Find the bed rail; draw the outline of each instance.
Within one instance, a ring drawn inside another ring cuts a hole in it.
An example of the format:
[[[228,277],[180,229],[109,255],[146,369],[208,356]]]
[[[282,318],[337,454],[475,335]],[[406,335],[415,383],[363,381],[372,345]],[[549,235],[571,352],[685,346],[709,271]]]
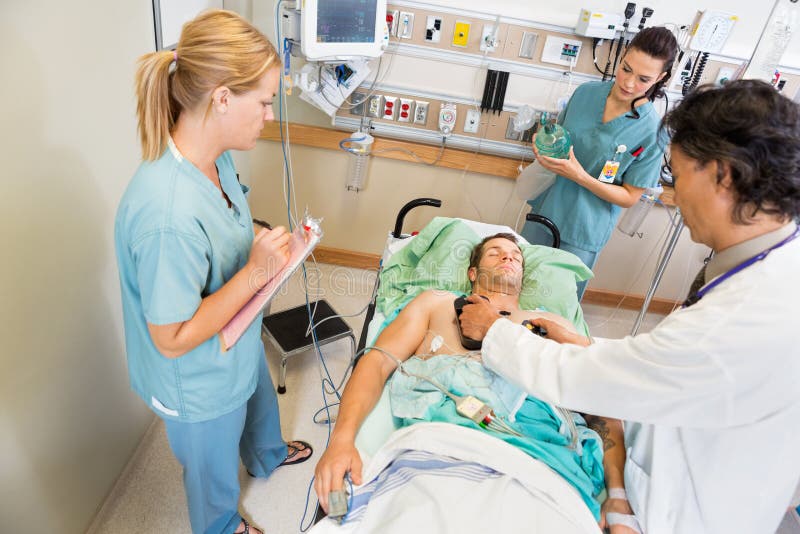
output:
[[[405,216],[411,210],[420,206],[432,206],[438,208],[442,206],[442,200],[431,198],[418,198],[409,202],[402,207],[398,213],[394,230],[392,234],[394,238],[400,238],[402,234],[402,229]]]
[[[554,248],[560,248],[560,233],[557,227],[553,222],[553,221],[546,217],[538,214],[532,213],[528,213],[526,216],[526,220],[536,222],[541,224],[548,228],[551,233],[553,237],[553,241],[551,246]]]
[[[430,206],[438,208],[442,206],[442,201],[434,198],[419,198],[410,201],[403,206],[399,211],[397,216],[394,230],[391,235],[398,239],[402,237],[402,228],[406,214],[413,209],[420,206]],[[373,298],[368,307],[364,323],[357,347],[358,353],[366,347],[367,326],[371,321],[375,312],[376,301],[374,297],[377,293],[377,287],[379,284],[379,273],[378,273],[373,291]],[[356,364],[360,357],[356,357]]]

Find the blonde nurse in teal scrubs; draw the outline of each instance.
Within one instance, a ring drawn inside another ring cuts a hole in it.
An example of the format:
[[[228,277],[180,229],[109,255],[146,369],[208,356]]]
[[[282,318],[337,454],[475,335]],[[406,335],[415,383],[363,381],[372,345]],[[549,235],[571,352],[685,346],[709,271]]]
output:
[[[128,365],[132,388],[164,422],[170,446],[181,465],[193,534],[261,534],[239,514],[239,459],[253,476],[268,477],[276,467],[304,462],[313,453],[308,443],[282,439],[277,399],[266,364],[259,316],[229,351],[222,352],[217,333],[287,260],[289,235],[283,228],[255,232],[246,197],[249,188],[239,183],[230,150],[252,150],[265,122],[273,119],[272,102],[278,87],[281,63],[273,46],[257,29],[231,11],[207,11],[184,25],[176,50],[150,53],[140,59],[136,80],[140,137],[144,159],[120,200],[115,223],[115,243],[120,277]]]

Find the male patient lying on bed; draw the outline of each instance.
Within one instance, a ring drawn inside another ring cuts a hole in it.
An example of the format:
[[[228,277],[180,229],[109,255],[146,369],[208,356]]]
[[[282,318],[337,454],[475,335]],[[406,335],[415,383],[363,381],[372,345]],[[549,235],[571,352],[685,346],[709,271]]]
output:
[[[589,429],[581,416],[566,413],[536,399],[528,397],[480,364],[478,354],[465,355],[468,351],[462,346],[454,308],[455,294],[443,291],[426,291],[412,300],[378,337],[374,347],[362,357],[344,391],[335,428],[329,446],[316,467],[315,489],[323,509],[328,510],[328,491],[342,488],[345,472],[350,472],[354,485],[362,484],[362,462],[355,445],[355,437],[362,423],[380,398],[385,382],[396,369],[398,360],[414,374],[431,377],[456,395],[474,395],[490,405],[519,435],[486,430],[547,464],[574,486],[595,516],[599,518],[600,508],[595,498],[603,488],[603,446],[595,432]],[[496,234],[478,243],[472,254],[468,275],[473,287],[473,294],[485,297],[501,313],[516,323],[542,317],[574,331],[568,321],[552,313],[521,310],[518,305],[523,276],[523,256],[512,234]],[[457,413],[453,402],[429,383],[396,373],[390,389],[394,414],[408,424],[420,421],[444,421],[479,429],[479,425]],[[606,441],[606,481],[609,485],[622,486],[622,470],[618,452],[609,449],[622,449],[621,428],[618,421],[586,416],[592,426]],[[472,391],[465,391],[472,383],[476,388]]]

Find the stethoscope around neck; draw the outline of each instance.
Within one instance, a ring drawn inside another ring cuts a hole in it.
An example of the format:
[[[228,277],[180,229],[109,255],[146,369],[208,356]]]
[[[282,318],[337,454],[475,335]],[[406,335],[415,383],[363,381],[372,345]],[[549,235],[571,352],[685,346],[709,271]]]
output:
[[[778,243],[768,248],[756,255],[742,262],[713,280],[708,284],[704,286],[693,296],[687,298],[681,307],[684,308],[691,306],[703,298],[704,295],[723,282],[738,273],[767,257],[769,253],[789,243],[800,235],[800,226],[798,226],[793,233]]]

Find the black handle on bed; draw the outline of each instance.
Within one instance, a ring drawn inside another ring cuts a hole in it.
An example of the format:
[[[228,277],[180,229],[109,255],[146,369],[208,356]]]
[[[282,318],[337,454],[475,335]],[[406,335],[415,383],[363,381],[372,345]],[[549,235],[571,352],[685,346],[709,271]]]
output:
[[[553,237],[552,248],[560,248],[560,233],[557,227],[553,221],[546,217],[538,214],[532,213],[528,213],[526,216],[526,220],[536,222],[541,224],[547,227],[550,231]]]
[[[402,207],[398,213],[394,230],[392,234],[394,238],[400,238],[401,236],[404,218],[409,211],[419,206],[426,206],[441,207],[442,201],[438,199],[430,198],[418,198],[409,202]]]

